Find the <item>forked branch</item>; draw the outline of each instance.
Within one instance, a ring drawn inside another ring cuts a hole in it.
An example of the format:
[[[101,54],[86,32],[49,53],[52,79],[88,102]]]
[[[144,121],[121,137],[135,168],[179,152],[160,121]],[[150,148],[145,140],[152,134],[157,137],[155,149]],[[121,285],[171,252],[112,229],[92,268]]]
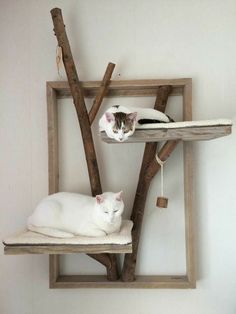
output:
[[[78,76],[66,32],[61,10],[58,8],[51,9],[51,14],[54,26],[54,30],[58,43],[62,50],[63,61],[67,76],[70,88],[77,114],[81,131],[88,170],[92,195],[94,196],[102,193],[102,189],[100,179],[95,149],[91,129],[89,117],[85,104],[83,92]],[[109,280],[116,280],[118,276],[117,269],[116,259],[113,255],[103,254],[100,257],[95,255],[95,259],[107,267],[107,276]],[[94,112],[98,110],[99,108],[102,97],[96,102]],[[96,113],[92,115],[95,117]],[[111,69],[112,65],[108,68]],[[110,80],[106,80],[106,82]]]

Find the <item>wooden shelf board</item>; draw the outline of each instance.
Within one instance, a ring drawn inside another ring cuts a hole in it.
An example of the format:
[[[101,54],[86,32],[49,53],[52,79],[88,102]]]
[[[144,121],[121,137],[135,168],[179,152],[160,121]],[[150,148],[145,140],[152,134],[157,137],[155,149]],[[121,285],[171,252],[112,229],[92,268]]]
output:
[[[101,132],[101,138],[104,142],[109,143],[115,143],[119,144],[128,143],[153,142],[163,141],[168,140],[174,140],[179,139],[185,141],[195,141],[210,140],[229,135],[231,133],[232,125],[218,125],[216,126],[200,126],[190,127],[172,128],[166,129],[168,128],[152,129],[137,129],[131,137],[126,141],[120,143],[106,136],[105,132]]]
[[[108,281],[106,276],[98,275],[59,275],[57,279],[50,288],[56,288],[60,289],[69,288],[144,288],[173,288],[182,289],[191,288],[195,288],[195,284],[193,284],[189,281],[187,276],[153,276],[151,275],[147,276],[139,275],[141,276],[136,276],[136,280],[132,282],[124,282],[120,280],[116,281]]]
[[[60,254],[83,253],[89,254],[110,253],[132,253],[132,243],[128,244],[106,244],[84,245],[67,245],[69,244],[63,245],[9,245],[3,244],[5,245],[4,250],[4,255],[10,255],[33,254]]]
[[[190,78],[184,78],[182,79],[158,79],[136,80],[111,80],[108,89],[107,93],[104,97],[120,97],[124,96],[129,97],[146,97],[151,96],[156,97],[157,87],[163,85],[172,85],[172,90],[170,96],[178,96],[183,95],[183,90],[186,84],[192,83]],[[48,87],[53,88],[56,92],[58,99],[71,97],[71,92],[67,81],[49,81],[47,83]],[[84,96],[89,98],[96,96],[97,93],[101,85],[101,81],[82,81],[81,85],[83,89]]]

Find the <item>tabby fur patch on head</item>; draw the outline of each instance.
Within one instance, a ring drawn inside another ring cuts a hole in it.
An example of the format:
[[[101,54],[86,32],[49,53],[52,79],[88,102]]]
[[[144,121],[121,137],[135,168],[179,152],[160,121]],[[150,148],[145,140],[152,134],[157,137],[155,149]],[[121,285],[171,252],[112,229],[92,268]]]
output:
[[[113,113],[114,118],[113,121],[112,130],[114,139],[115,139],[120,142],[127,140],[127,138],[133,134],[135,130],[135,122],[137,114],[136,112],[131,113],[117,112],[115,113]]]

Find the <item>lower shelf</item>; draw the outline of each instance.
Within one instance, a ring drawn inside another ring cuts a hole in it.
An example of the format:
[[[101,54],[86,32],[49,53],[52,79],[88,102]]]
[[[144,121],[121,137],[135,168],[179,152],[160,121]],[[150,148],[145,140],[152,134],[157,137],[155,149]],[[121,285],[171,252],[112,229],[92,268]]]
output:
[[[51,284],[50,288],[60,289],[73,288],[143,288],[141,289],[150,288],[171,288],[180,289],[195,288],[195,282],[191,283],[187,276],[137,276],[135,281],[131,282],[123,282],[119,280],[114,282],[115,281],[107,281],[106,276],[96,275],[59,275],[56,281],[52,284]]]
[[[73,245],[65,244],[67,245],[58,245],[60,244],[52,245],[35,245],[37,244],[31,245],[5,245],[4,250],[5,255],[11,255],[34,254],[61,254],[84,253],[89,254],[112,253],[132,253],[132,244],[131,243],[127,244],[112,244],[78,245],[77,244]]]
[[[90,254],[111,253],[132,253],[132,239],[131,232],[133,224],[131,220],[123,220],[120,231],[119,233],[115,233],[102,237],[92,237],[78,236],[70,238],[55,238],[30,231],[25,230],[9,237],[3,240],[4,248],[4,253],[7,255],[34,254],[59,254],[82,253]]]

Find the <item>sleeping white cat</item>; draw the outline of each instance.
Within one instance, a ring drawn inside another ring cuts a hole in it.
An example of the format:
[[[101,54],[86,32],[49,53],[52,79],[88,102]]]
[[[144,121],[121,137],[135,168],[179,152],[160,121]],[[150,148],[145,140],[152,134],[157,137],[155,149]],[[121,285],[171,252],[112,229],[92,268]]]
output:
[[[124,209],[124,204],[121,196],[122,192],[117,193],[107,192],[95,197],[80,194],[64,192],[54,194],[50,195],[42,200],[28,219],[27,225],[29,230],[47,235],[49,236],[62,238],[73,237],[77,235],[96,237],[100,236],[104,236],[111,233],[119,232],[122,220],[121,216]]]

